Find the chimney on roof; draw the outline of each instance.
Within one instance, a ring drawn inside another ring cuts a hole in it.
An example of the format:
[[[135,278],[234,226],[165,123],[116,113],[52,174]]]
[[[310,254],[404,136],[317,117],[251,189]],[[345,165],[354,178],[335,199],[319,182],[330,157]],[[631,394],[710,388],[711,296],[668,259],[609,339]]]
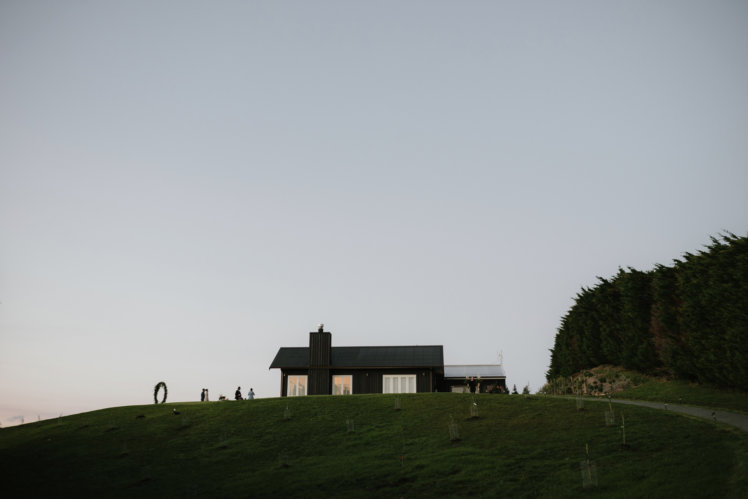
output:
[[[309,364],[307,392],[310,395],[327,395],[331,394],[331,380],[330,376],[331,356],[331,332],[324,332],[324,324],[319,324],[317,332],[310,332],[309,337]]]

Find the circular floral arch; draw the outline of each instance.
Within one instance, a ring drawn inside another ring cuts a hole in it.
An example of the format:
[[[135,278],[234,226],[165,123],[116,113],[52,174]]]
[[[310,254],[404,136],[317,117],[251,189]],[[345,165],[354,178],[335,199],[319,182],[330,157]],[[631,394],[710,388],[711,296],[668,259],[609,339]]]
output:
[[[163,398],[161,402],[161,403],[165,403],[165,402],[167,398],[168,391],[165,382],[161,381],[155,385],[154,392],[154,403],[158,405],[158,394],[159,390],[163,387]]]

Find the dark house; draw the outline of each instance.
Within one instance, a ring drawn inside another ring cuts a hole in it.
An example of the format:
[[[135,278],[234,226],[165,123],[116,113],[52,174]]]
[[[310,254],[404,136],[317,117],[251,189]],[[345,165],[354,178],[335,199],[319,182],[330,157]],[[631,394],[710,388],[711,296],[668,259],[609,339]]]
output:
[[[382,393],[404,393],[431,392],[443,386],[444,368],[442,345],[426,346],[385,346],[331,347],[331,332],[325,332],[321,324],[318,331],[309,333],[309,347],[281,347],[269,368],[281,368],[281,396]]]

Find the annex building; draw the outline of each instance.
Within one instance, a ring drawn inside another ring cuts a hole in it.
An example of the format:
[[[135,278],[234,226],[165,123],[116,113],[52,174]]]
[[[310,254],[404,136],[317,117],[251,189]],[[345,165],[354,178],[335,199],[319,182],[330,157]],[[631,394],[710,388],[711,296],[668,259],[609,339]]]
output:
[[[281,347],[270,366],[281,370],[280,396],[335,395],[377,393],[417,393],[439,391],[468,391],[472,383],[481,392],[506,391],[506,378],[502,365],[474,365],[444,366],[443,345],[415,346],[372,346],[332,347],[332,334],[320,325],[318,331],[309,333],[309,347]]]

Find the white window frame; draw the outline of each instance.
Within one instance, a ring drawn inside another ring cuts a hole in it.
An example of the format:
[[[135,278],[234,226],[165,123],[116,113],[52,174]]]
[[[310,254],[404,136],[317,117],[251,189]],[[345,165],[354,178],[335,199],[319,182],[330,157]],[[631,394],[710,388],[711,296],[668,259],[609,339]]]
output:
[[[300,396],[307,396],[308,379],[308,375],[287,375],[287,397]],[[294,382],[292,386],[292,378]],[[300,383],[301,379],[304,383]],[[291,390],[293,385],[293,391]],[[303,391],[303,393],[299,392]]]
[[[353,379],[353,375],[332,375],[332,395],[346,395],[353,394],[352,383]],[[349,390],[346,394],[346,384],[343,378],[347,378],[348,383],[347,384]],[[336,385],[336,378],[340,378],[340,383]],[[337,388],[340,387],[340,389]]]
[[[383,375],[383,380],[382,385],[383,389],[383,393],[417,393],[417,375],[413,374],[394,374],[392,375]]]

